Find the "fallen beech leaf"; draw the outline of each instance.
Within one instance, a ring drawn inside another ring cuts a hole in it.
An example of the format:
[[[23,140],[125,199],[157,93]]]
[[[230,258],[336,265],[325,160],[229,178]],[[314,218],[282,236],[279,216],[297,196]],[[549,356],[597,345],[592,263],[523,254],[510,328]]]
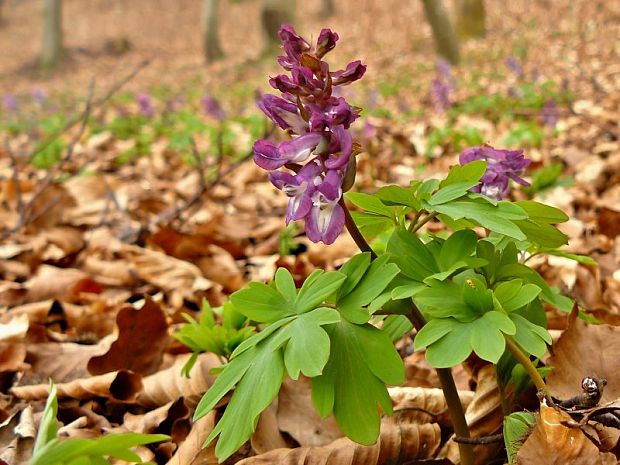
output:
[[[155,372],[160,365],[169,341],[168,326],[165,315],[160,306],[147,296],[141,309],[137,310],[130,306],[123,307],[118,314],[116,320],[119,332],[119,336],[112,344],[107,353],[91,358],[87,366],[89,372],[95,375],[123,369],[131,370],[142,375],[147,375]]]
[[[237,465],[302,465],[314,463],[325,465],[386,465],[400,462],[404,456],[409,461],[417,459],[425,459],[433,457],[436,452],[441,440],[441,433],[439,425],[435,423],[419,424],[396,424],[390,419],[386,418],[382,420],[380,436],[376,443],[371,446],[364,446],[356,443],[347,438],[340,438],[326,446],[316,447],[301,447],[293,449],[278,449],[239,461]]]
[[[0,426],[0,463],[13,464],[23,464],[28,463],[32,455],[32,451],[34,444],[34,439],[36,431],[34,427],[32,408],[29,404],[19,412],[6,420]]]
[[[190,355],[183,355],[178,357],[173,365],[143,379],[143,389],[137,397],[137,403],[145,407],[157,407],[182,397],[187,399],[186,404],[190,407],[196,405],[200,396],[215,382],[215,376],[209,374],[210,369],[222,365],[215,354],[208,353],[199,355],[192,369],[189,378],[182,376],[181,370]]]
[[[552,394],[561,399],[566,399],[581,393],[581,380],[586,376],[593,376],[608,380],[600,403],[610,402],[620,397],[620,373],[617,368],[617,363],[620,358],[620,327],[605,324],[593,325],[582,322],[574,312],[570,314],[568,327],[559,340],[553,347],[553,351],[548,363],[553,369],[547,377],[547,384]]]
[[[391,398],[394,405],[394,411],[395,417],[399,422],[406,423],[416,423],[421,424],[435,422],[447,426],[451,424],[446,401],[442,390],[437,388],[405,387],[393,387],[388,389]],[[459,397],[464,410],[468,407],[474,398],[474,392],[470,391],[459,391]]]
[[[287,378],[282,385],[278,398],[277,420],[279,429],[287,433],[302,446],[316,447],[326,445],[343,436],[332,415],[324,419],[317,413],[311,401],[311,383],[307,378],[300,376],[299,380],[295,381]]]
[[[214,448],[214,442],[206,448],[203,447],[206,439],[213,429],[215,425],[216,416],[215,411],[213,411],[193,424],[190,432],[183,442],[179,446],[172,458],[167,463],[167,465],[206,465],[219,463],[215,455]]]
[[[75,380],[68,383],[57,384],[58,396],[59,399],[65,398],[86,399],[97,397],[105,397],[127,402],[132,401],[140,391],[142,386],[140,375],[124,370],[116,372],[108,373],[98,376]],[[10,389],[11,393],[18,398],[27,401],[45,399],[49,394],[49,383],[35,385],[17,386]]]
[[[23,371],[29,368],[30,366],[24,362],[27,353],[26,348],[26,344],[22,342],[0,342],[0,373],[5,372],[10,372]]]
[[[184,398],[180,397],[175,401],[140,415],[126,413],[123,420],[123,426],[129,430],[138,433],[156,433],[169,435],[174,443],[179,443],[184,440],[190,430],[190,412],[184,402]]]
[[[13,316],[8,322],[0,325],[0,341],[5,342],[22,340],[25,336],[28,330],[29,322],[27,315],[22,314]]]
[[[474,376],[477,386],[471,402],[466,409],[465,414],[472,438],[491,435],[500,431],[503,423],[503,414],[499,389],[494,365],[486,364],[477,371]],[[495,445],[484,445],[474,446],[475,463],[481,465],[487,463],[489,459],[495,456],[502,443]],[[444,449],[446,457],[455,463],[459,462],[458,444],[450,440]]]
[[[544,404],[540,408],[540,413],[533,431],[524,443],[517,455],[517,463],[524,465],[536,464],[545,465],[606,465],[617,464],[614,454],[601,452],[585,435],[580,429],[566,427],[560,423],[564,421],[571,421],[570,416]]]
[[[255,430],[251,438],[251,444],[254,451],[258,454],[264,453],[277,448],[286,448],[288,445],[280,433],[277,416],[278,410],[278,398],[276,398],[267,409],[262,412],[260,416]]]

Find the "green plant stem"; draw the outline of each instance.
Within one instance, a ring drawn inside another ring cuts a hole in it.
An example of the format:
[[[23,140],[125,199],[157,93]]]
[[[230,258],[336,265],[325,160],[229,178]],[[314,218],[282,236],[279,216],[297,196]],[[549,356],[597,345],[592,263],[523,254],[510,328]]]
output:
[[[345,202],[343,197],[341,197],[338,203],[343,209],[345,216],[345,226],[350,235],[358,247],[362,252],[369,252],[373,261],[377,256],[363,236],[361,232],[355,223]]]
[[[435,368],[437,373],[453,425],[454,431],[457,437],[466,439],[471,437],[466,418],[450,368]],[[458,442],[459,453],[461,461],[461,465],[474,465],[473,445],[466,443]],[[412,308],[411,312],[408,316],[410,321],[419,332],[426,323],[424,317],[416,306],[412,301]]]
[[[512,339],[505,334],[506,346],[510,352],[526,371],[534,384],[538,390],[542,390],[547,395],[549,394],[548,389],[542,377],[530,359]]]
[[[452,374],[451,369],[447,368],[436,369],[446,401],[456,437],[465,438],[470,438],[470,434],[464,412]],[[345,213],[345,226],[353,239],[361,251],[371,253],[371,260],[377,258],[377,256],[365,239],[359,230],[352,217],[342,197],[339,202]],[[473,465],[474,461],[473,448],[471,444],[462,443],[458,443],[461,465]],[[412,308],[408,317],[418,332],[426,323],[424,317],[412,300]],[[432,219],[436,214],[431,213],[414,229],[416,230],[424,224]]]
[[[434,218],[438,215],[438,212],[433,212],[429,214],[423,219],[423,220],[416,224],[414,228],[410,231],[414,233],[416,232],[423,226]]]
[[[421,208],[420,210],[416,212],[415,216],[411,222],[408,228],[409,233],[410,232],[414,232],[413,231],[416,226],[419,219],[423,212],[423,211]]]

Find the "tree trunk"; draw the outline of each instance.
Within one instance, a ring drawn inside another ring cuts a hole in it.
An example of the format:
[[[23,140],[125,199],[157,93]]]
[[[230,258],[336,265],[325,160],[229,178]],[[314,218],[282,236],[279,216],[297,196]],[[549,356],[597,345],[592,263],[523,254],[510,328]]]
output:
[[[460,59],[458,42],[449,18],[448,12],[444,6],[442,0],[422,0],[424,7],[426,17],[432,29],[433,36],[436,44],[437,52],[452,64],[457,65]]]
[[[321,15],[323,18],[327,18],[332,16],[334,14],[335,10],[334,4],[333,0],[322,0],[321,2],[322,4]]]
[[[278,32],[282,23],[288,23],[293,24],[295,17],[295,0],[263,0],[261,8],[261,24],[263,35],[265,53],[268,54],[279,47],[280,41],[279,42]]]
[[[203,51],[207,64],[223,58],[224,54],[221,47],[218,36],[219,0],[204,0],[203,7]]]
[[[45,68],[50,68],[56,66],[61,61],[63,53],[62,9],[62,4],[61,0],[43,0],[43,35],[41,61],[41,65]]]
[[[0,0],[0,25],[2,25],[4,21],[3,11],[4,1],[5,0]]]
[[[456,16],[455,26],[458,36],[463,39],[484,37],[486,32],[485,25],[485,11],[484,0],[455,0],[454,4],[455,8],[455,18]]]

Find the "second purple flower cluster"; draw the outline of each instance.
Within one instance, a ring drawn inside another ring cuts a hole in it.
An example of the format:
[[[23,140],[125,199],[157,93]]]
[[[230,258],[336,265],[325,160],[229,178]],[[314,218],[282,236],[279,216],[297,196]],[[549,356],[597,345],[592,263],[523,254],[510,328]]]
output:
[[[289,197],[286,222],[304,219],[306,235],[313,242],[333,243],[344,227],[345,217],[342,207],[338,204],[342,196],[344,181],[354,174],[354,146],[349,127],[358,117],[361,109],[348,104],[344,98],[331,95],[334,87],[350,84],[363,76],[367,68],[359,61],[350,62],[343,70],[330,71],[328,63],[322,60],[323,56],[334,48],[339,37],[337,33],[325,28],[320,32],[316,44],[312,45],[296,33],[291,25],[283,25],[279,32],[285,54],[278,57],[278,63],[289,73],[276,76],[270,79],[271,86],[281,92],[281,96],[264,94],[258,103],[262,111],[278,126],[286,131],[292,138],[277,145],[269,140],[258,140],[254,146],[254,160],[259,167],[269,171],[269,180]],[[281,167],[289,168],[292,172],[278,171]]]

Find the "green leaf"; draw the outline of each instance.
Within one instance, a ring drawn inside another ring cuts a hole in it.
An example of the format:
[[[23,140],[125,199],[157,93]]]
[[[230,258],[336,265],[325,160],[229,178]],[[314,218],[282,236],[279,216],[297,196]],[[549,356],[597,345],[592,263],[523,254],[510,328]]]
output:
[[[388,335],[369,324],[357,325],[344,320],[339,323],[326,326],[331,342],[331,351],[329,360],[323,371],[322,375],[312,379],[312,400],[315,407],[323,417],[332,412],[342,432],[354,441],[367,445],[375,443],[379,433],[380,417],[377,406],[381,407],[384,412],[391,413],[392,405],[385,384],[399,385],[404,380],[404,369],[403,364]]]
[[[581,264],[593,266],[598,266],[597,261],[587,256],[570,253],[566,251],[557,249],[541,249],[537,252],[539,253],[567,258],[575,261]]]
[[[471,354],[472,350],[470,339],[470,335],[471,325],[465,324],[456,324],[451,331],[427,348],[426,355],[427,362],[436,368],[447,368],[455,366],[461,363]]]
[[[398,229],[392,235],[388,243],[387,249],[392,255],[392,259],[404,275],[417,281],[423,281],[426,277],[439,271],[438,267],[432,254],[416,235],[409,232],[403,229]]]
[[[442,318],[453,317],[461,321],[470,321],[478,317],[479,313],[470,307],[463,299],[463,286],[451,281],[446,282],[435,282],[432,286],[417,293],[414,298],[415,302],[419,305],[423,306],[423,311],[426,316],[434,318]]]
[[[464,182],[471,182],[475,181],[477,183],[486,171],[487,163],[485,160],[478,160],[462,165],[456,165],[452,166],[448,175],[441,183],[440,186],[444,187],[452,184]]]
[[[539,222],[554,224],[562,223],[568,221],[569,217],[560,209],[537,202],[529,200],[515,202],[514,203],[526,211],[530,219]]]
[[[268,343],[263,343],[243,354],[228,365],[232,366],[235,360],[243,360],[246,356],[250,358],[222,417],[205,441],[205,445],[209,444],[216,436],[221,435],[214,450],[221,463],[240,448],[253,432],[256,426],[260,413],[267,408],[278,394],[285,373],[282,352],[278,350],[274,350]],[[195,419],[200,418],[214,407],[213,402],[205,403],[201,401],[202,409],[195,414]],[[205,397],[209,395],[214,388],[216,383],[226,374],[226,369],[218,378]],[[211,406],[207,410],[206,405]]]
[[[368,212],[389,218],[393,218],[394,216],[392,209],[383,204],[379,198],[373,195],[363,193],[349,192],[345,194],[346,199],[358,207]]]
[[[534,284],[528,283],[523,285],[521,280],[512,280],[514,281],[504,282],[499,284],[494,292],[495,296],[501,304],[503,309],[508,312],[516,310],[527,305],[535,299],[541,292],[541,288]]]
[[[568,243],[568,237],[554,226],[548,223],[531,220],[518,220],[514,222],[526,236],[527,240],[537,245],[545,247],[559,247]]]
[[[361,253],[354,256],[345,263],[339,270],[342,273],[347,276],[337,294],[337,300],[345,296],[355,288],[366,272],[366,271],[370,265],[371,258],[370,253],[366,252],[367,253]]]
[[[46,444],[56,437],[58,430],[58,422],[56,418],[58,409],[57,392],[56,386],[50,379],[49,383],[50,387],[50,392],[47,399],[40,422],[35,442],[33,451],[35,454]]]
[[[414,189],[393,185],[381,187],[375,194],[385,205],[400,205],[409,207],[418,210],[420,207],[420,202],[414,198]]]
[[[287,301],[291,303],[295,301],[297,294],[295,283],[293,278],[289,271],[285,268],[279,267],[275,274],[275,280],[276,288],[280,293]]]
[[[260,331],[260,332],[253,335],[239,344],[232,354],[230,359],[233,359],[249,349],[255,346],[260,342],[267,338],[278,329],[292,321],[296,319],[296,315],[291,315],[291,316],[275,322]]]
[[[391,298],[395,300],[410,298],[414,296],[419,292],[428,287],[424,284],[413,280],[410,284],[401,285],[392,289],[391,294]]]
[[[350,212],[356,224],[366,237],[373,238],[394,227],[394,223],[392,219],[386,217],[364,212]]]
[[[321,307],[301,315],[291,323],[280,330],[270,341],[270,346],[279,347],[285,344],[284,351],[284,360],[287,371],[290,377],[296,381],[299,377],[300,372],[308,377],[314,377],[320,375],[328,359],[330,351],[330,341],[328,335],[321,326],[340,322],[340,316],[336,309]]]
[[[547,345],[552,343],[551,337],[546,329],[532,323],[520,315],[512,312],[509,316],[515,325],[516,331],[513,338],[519,345],[524,350],[529,354],[531,354],[539,358],[543,356],[547,349]]]
[[[477,236],[472,230],[462,230],[454,233],[443,243],[438,260],[439,270],[446,271],[453,265],[467,257],[471,256],[476,249],[477,241]]]
[[[477,355],[483,359],[491,362],[497,364],[505,349],[505,339],[502,333],[513,334],[517,331],[514,324],[505,314],[495,311],[491,311],[486,313],[480,318],[471,323],[470,341],[472,349]]]
[[[517,463],[517,454],[522,445],[522,441],[530,429],[535,423],[535,417],[532,413],[526,412],[514,412],[504,418],[503,432],[505,445],[508,457],[509,464],[512,465]]]
[[[402,315],[388,315],[384,320],[381,326],[381,331],[387,335],[394,342],[400,339],[404,334],[409,333],[413,329],[413,325],[410,320],[406,316]]]
[[[347,276],[337,271],[334,271],[325,273],[321,270],[317,270],[306,280],[299,291],[296,301],[296,309],[297,313],[304,313],[314,308],[320,304],[332,294],[336,292]]]
[[[422,349],[431,345],[442,338],[460,324],[458,321],[453,318],[447,317],[449,318],[438,318],[428,321],[416,334],[414,338],[414,347],[416,351]]]
[[[294,313],[290,303],[275,289],[265,284],[256,282],[251,282],[247,286],[231,295],[230,299],[236,310],[244,315],[249,319],[261,323],[269,323],[277,321],[286,317]]]
[[[386,287],[399,272],[398,266],[393,263],[386,263],[391,257],[386,254],[374,260],[354,289],[336,302],[338,309],[346,314],[347,310],[361,307],[367,305],[383,291]]]
[[[452,201],[465,195],[469,189],[477,185],[479,181],[467,181],[446,185],[430,197],[429,204],[434,207]]]

